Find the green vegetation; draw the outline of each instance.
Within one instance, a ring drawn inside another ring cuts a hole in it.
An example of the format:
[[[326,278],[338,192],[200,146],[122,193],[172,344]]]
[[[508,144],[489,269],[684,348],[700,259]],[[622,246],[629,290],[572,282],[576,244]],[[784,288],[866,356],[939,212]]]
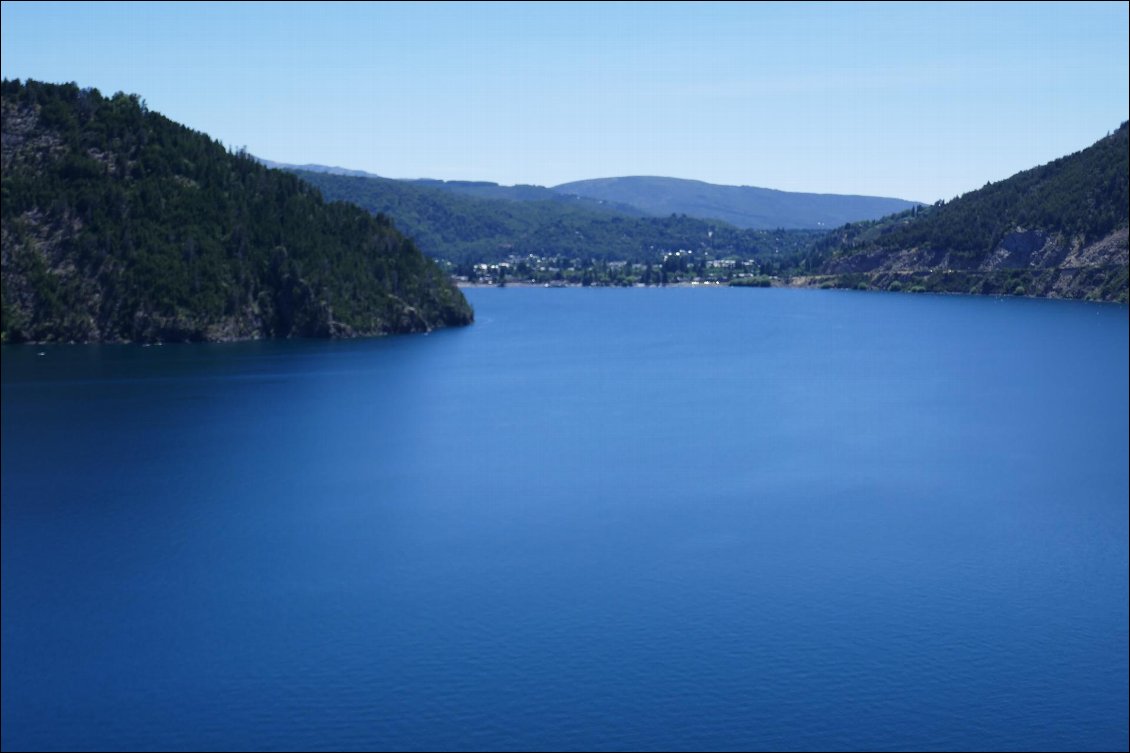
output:
[[[1130,154],[1126,122],[1118,130],[1087,149],[946,202],[905,212],[879,221],[852,224],[836,230],[815,245],[825,282],[851,288],[862,282],[884,289],[921,289],[926,291],[1069,297],[1127,302],[1127,228],[1130,223]]]
[[[772,278],[765,275],[758,275],[754,276],[735,279],[730,282],[730,286],[741,287],[770,287],[772,282]]]
[[[688,251],[703,259],[756,260],[762,269],[792,268],[811,251],[814,241],[823,235],[822,231],[742,230],[726,224],[679,215],[662,218],[633,216],[616,212],[611,208],[594,208],[590,202],[555,199],[521,200],[474,196],[453,188],[379,178],[296,171],[297,175],[320,190],[329,199],[349,201],[376,214],[393,217],[398,228],[413,238],[428,255],[448,261],[465,276],[474,264],[516,263],[528,257],[577,259],[582,262],[615,261],[660,265],[667,255]]]
[[[554,189],[541,186],[521,184],[510,186],[503,186],[492,182],[424,179],[403,181],[418,187],[433,188],[480,198],[527,202],[532,201],[548,201],[572,205],[599,212],[635,216],[646,216],[646,212],[625,204],[619,204],[572,194],[562,193]],[[380,177],[369,174],[365,177]]]
[[[922,293],[953,293],[1004,296],[1060,297],[1098,301],[1127,302],[1128,274],[1126,266],[1098,266],[1078,269],[1005,269],[989,271],[961,271],[953,270],[849,273],[806,278],[809,283],[824,288],[871,289]]]
[[[375,217],[346,203],[326,203],[317,192],[291,174],[265,168],[241,151],[234,153],[210,138],[150,111],[136,95],[105,97],[92,88],[5,80],[2,85],[3,159],[2,204],[2,332],[4,340],[141,341],[204,340],[307,336],[347,336],[416,331],[471,322],[472,311],[444,273],[383,217]]]
[[[627,208],[533,186],[504,187],[486,183],[387,180],[379,177],[267,169],[255,160],[149,110],[136,95],[103,96],[94,89],[5,80],[2,85],[3,153],[0,330],[5,341],[156,341],[364,335],[425,330],[470,322],[473,313],[447,275],[475,282],[598,285],[701,283],[762,287],[786,281],[823,287],[1127,300],[1128,174],[1127,124],[1090,148],[946,203],[842,227],[830,233],[813,230],[750,230],[679,214],[649,218]]]
[[[405,182],[367,176],[298,172],[328,197],[350,201],[370,211],[394,217],[397,225],[461,279],[494,284],[523,281],[541,284],[620,285],[701,282],[755,287],[789,283],[834,288],[1051,296],[1123,301],[1127,299],[1127,130],[1126,125],[1087,150],[933,207],[920,206],[882,219],[848,224],[834,231],[743,230],[724,223],[679,215],[646,218],[619,212],[620,205],[553,199],[540,187],[502,187],[491,184],[430,181]]]

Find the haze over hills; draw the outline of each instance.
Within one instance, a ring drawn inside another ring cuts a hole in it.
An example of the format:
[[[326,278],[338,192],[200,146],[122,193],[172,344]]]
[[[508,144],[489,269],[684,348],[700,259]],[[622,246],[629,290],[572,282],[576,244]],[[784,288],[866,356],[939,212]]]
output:
[[[1127,301],[1130,211],[1130,143],[1126,121],[1118,129],[1086,149],[968,193],[952,201],[877,222],[859,223],[840,228],[816,245],[825,284],[980,293],[999,293]]]
[[[444,273],[386,220],[344,203],[327,204],[316,191],[290,174],[266,168],[244,153],[232,153],[213,139],[148,110],[137,96],[103,97],[97,90],[61,85],[4,80],[0,102],[3,130],[2,275],[0,321],[4,341],[133,341],[224,340],[299,336],[338,337],[421,331],[472,321],[470,306]]]
[[[851,222],[880,218],[914,207],[917,202],[881,197],[790,192],[757,187],[716,185],[699,181],[664,177],[636,176],[576,181],[555,186],[552,190],[632,206],[653,216],[666,216],[673,213],[721,220],[740,228],[829,229]]]

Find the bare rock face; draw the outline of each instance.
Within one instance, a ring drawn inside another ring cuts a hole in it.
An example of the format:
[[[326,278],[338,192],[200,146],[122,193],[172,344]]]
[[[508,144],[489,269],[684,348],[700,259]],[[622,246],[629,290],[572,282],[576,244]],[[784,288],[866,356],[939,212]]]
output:
[[[1122,228],[1087,246],[1081,246],[1071,251],[1064,261],[1063,266],[1075,268],[1105,266],[1120,266],[1125,267],[1130,261],[1130,231],[1126,228]]]
[[[1006,235],[982,265],[982,269],[989,270],[1005,268],[1020,269],[1032,266],[1033,256],[1037,251],[1042,251],[1048,243],[1048,235],[1040,230],[1019,230]]]

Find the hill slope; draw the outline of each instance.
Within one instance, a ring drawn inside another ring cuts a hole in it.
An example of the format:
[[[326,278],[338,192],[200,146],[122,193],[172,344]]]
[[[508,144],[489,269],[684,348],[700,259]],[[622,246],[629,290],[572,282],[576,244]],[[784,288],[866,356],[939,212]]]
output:
[[[555,186],[553,190],[635,207],[654,216],[666,216],[673,213],[720,220],[741,228],[764,229],[829,229],[850,222],[875,219],[911,208],[915,203],[893,198],[787,192],[755,187],[715,185],[699,181],[660,177],[637,176],[578,181]]]
[[[751,187],[715,185],[699,181],[657,177],[631,177],[587,180],[564,184],[551,188],[535,185],[504,186],[492,182],[426,179],[394,180],[363,171],[319,165],[292,165],[260,159],[267,166],[299,172],[372,178],[485,199],[498,199],[519,202],[560,202],[595,211],[638,217],[668,217],[672,214],[725,223],[741,229],[829,229],[849,222],[876,219],[911,208],[916,203],[892,198],[798,193]]]
[[[413,238],[427,254],[459,264],[501,261],[512,255],[556,256],[640,262],[661,261],[663,253],[686,249],[721,257],[731,255],[748,258],[776,255],[786,259],[809,250],[817,234],[809,231],[765,231],[741,230],[725,224],[689,217],[637,217],[575,201],[486,198],[423,183],[297,171],[297,175],[319,189],[328,199],[351,201],[364,209],[393,217],[398,228]]]
[[[550,188],[534,185],[521,185],[505,186],[490,182],[423,179],[402,181],[411,185],[437,189],[478,198],[528,202],[552,202],[577,206],[587,210],[640,217],[648,214],[629,205],[615,203],[577,195],[558,192]]]
[[[332,175],[368,178],[404,184],[411,186],[433,189],[485,199],[499,199],[511,201],[548,201],[582,206],[587,209],[637,216],[646,216],[645,212],[630,206],[612,203],[571,194],[566,194],[541,186],[524,184],[508,186],[486,181],[473,181],[426,179],[390,179],[367,171],[315,164],[288,164],[257,157],[257,161],[268,167],[299,173],[319,173]]]
[[[254,157],[257,161],[267,167],[275,169],[292,171],[297,170],[309,172],[317,172],[341,175],[346,175],[358,177],[368,177],[377,178],[382,177],[375,174],[360,170],[349,169],[335,166],[328,166],[316,164],[308,164],[298,165],[276,162],[258,157]]]
[[[817,246],[826,284],[963,292],[1020,294],[1127,301],[1130,154],[1127,123],[1089,148],[917,213],[908,213],[882,221],[850,225],[836,231]]]
[[[471,322],[473,312],[440,269],[385,220],[343,203],[330,204],[291,174],[265,168],[245,154],[230,154],[220,143],[147,110],[137,96],[104,97],[94,89],[4,80],[0,102],[3,129],[2,284],[0,323],[4,340],[142,341],[215,340],[304,336],[354,336],[416,331]]]

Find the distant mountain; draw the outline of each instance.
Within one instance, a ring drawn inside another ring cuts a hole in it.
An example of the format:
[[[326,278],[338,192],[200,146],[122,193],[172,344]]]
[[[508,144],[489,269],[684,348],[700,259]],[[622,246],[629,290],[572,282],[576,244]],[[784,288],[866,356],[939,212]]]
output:
[[[571,194],[562,193],[542,186],[521,184],[512,186],[505,186],[490,182],[419,179],[403,181],[416,186],[436,189],[478,198],[512,201],[547,201],[570,204],[596,211],[633,216],[645,216],[646,213],[632,206]]]
[[[484,199],[567,202],[593,210],[638,217],[668,217],[672,214],[725,223],[741,229],[794,229],[827,230],[851,222],[881,218],[914,207],[916,202],[878,197],[796,193],[744,186],[715,185],[699,181],[657,177],[625,177],[578,181],[549,188],[535,185],[504,186],[493,182],[426,179],[399,180],[403,183]],[[369,172],[321,165],[292,165],[260,159],[264,165],[287,170],[390,180]]]
[[[634,207],[653,216],[684,214],[694,217],[720,220],[740,228],[763,229],[830,229],[850,222],[875,219],[911,208],[916,203],[895,198],[826,194],[796,193],[746,186],[728,186],[674,178],[641,176],[585,180],[557,185],[552,190],[565,194],[572,194]]]
[[[780,265],[809,250],[820,234],[812,231],[759,231],[738,229],[724,223],[688,217],[642,217],[620,213],[609,207],[594,207],[590,200],[576,201],[557,193],[545,200],[483,197],[431,181],[406,181],[295,171],[297,175],[320,190],[327,199],[348,201],[378,215],[391,217],[399,229],[411,236],[426,254],[458,264],[501,261],[513,255],[560,256],[571,258],[649,262],[661,262],[664,253],[685,250],[715,257],[766,258]],[[483,192],[488,196],[498,196],[488,183]]]
[[[157,341],[347,336],[419,331],[471,322],[472,310],[444,273],[386,220],[344,203],[327,204],[318,193],[293,175],[264,167],[242,152],[234,154],[210,138],[148,110],[137,96],[103,97],[96,89],[5,80],[0,87],[3,169],[0,244],[0,331],[5,341]]]
[[[269,168],[289,171],[298,170],[310,172],[361,177],[381,178],[381,176],[361,170],[356,170],[333,166],[328,166],[316,164],[292,165],[294,164],[281,163],[258,157],[254,157],[255,160]]]
[[[504,186],[491,182],[424,179],[402,181],[417,186],[448,191],[479,198],[498,199],[513,201],[556,201],[568,198],[546,187],[533,185],[524,185]],[[591,201],[595,206],[600,202]]]
[[[576,195],[565,194],[542,186],[521,184],[512,186],[504,186],[493,182],[428,179],[390,179],[370,172],[317,164],[288,164],[257,157],[257,161],[268,167],[294,172],[311,173],[390,180],[415,186],[485,199],[496,199],[510,201],[550,201],[580,205],[591,209],[635,216],[648,214],[634,207]]]
[[[853,224],[839,229],[818,244],[815,270],[821,284],[980,293],[999,293],[1127,301],[1130,210],[1130,153],[1127,122],[1113,133],[1086,149],[968,193],[952,201],[876,222]]]

